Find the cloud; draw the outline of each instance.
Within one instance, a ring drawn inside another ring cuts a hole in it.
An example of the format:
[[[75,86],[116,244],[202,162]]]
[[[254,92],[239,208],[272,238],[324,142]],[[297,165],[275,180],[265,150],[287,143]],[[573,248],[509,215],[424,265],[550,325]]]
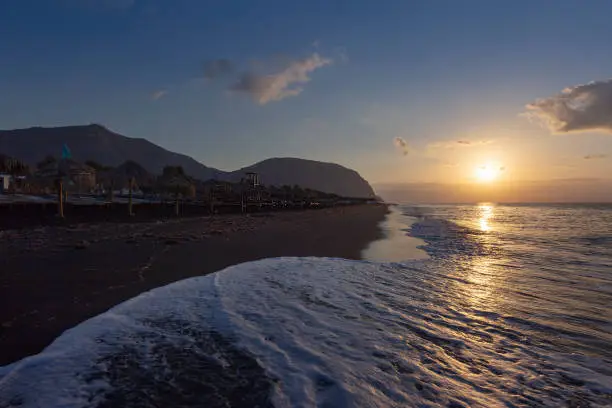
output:
[[[231,73],[233,70],[233,64],[230,60],[221,58],[222,59],[217,59],[208,61],[204,63],[204,78],[209,79],[213,79]]]
[[[589,155],[585,155],[583,158],[588,160],[593,159],[603,159],[608,157],[608,155],[606,154],[587,154]]]
[[[154,101],[156,101],[167,95],[168,91],[166,90],[158,90],[151,95],[151,99]]]
[[[395,137],[394,141],[394,145],[403,152],[403,155],[407,155],[409,151],[408,142],[407,144],[406,140],[401,137]]]
[[[349,57],[347,51],[345,47],[335,47],[335,54],[337,54],[337,59],[342,63],[348,63],[349,61]]]
[[[601,130],[612,133],[612,79],[608,79],[575,86],[564,89],[561,93],[545,98],[539,99],[525,106],[527,111],[526,115],[542,123],[554,133],[560,133],[584,131]]]
[[[230,91],[242,92],[248,94],[258,103],[263,105],[272,101],[279,101],[285,98],[299,95],[304,89],[304,85],[310,81],[309,73],[319,68],[323,67],[332,63],[331,59],[321,57],[318,53],[314,53],[308,58],[291,62],[282,70],[278,73],[266,75],[261,75],[253,73],[247,73],[242,75],[237,82],[230,87]]]
[[[490,144],[495,142],[492,140],[477,140],[473,141],[462,139],[464,140],[459,140],[441,141],[433,143],[428,145],[429,148],[438,149],[453,149],[459,147],[470,147],[481,146]]]

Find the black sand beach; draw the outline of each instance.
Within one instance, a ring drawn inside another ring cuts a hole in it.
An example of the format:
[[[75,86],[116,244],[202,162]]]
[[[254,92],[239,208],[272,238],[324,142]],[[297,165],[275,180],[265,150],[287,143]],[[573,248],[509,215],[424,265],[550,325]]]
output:
[[[113,223],[0,231],[0,366],[39,352],[64,331],[142,292],[182,279],[214,272],[234,264],[266,258],[284,256],[312,256],[360,259],[361,251],[381,234],[378,224],[388,211],[386,206],[362,205],[328,209],[252,215],[233,215],[178,219],[162,222],[130,223]]]

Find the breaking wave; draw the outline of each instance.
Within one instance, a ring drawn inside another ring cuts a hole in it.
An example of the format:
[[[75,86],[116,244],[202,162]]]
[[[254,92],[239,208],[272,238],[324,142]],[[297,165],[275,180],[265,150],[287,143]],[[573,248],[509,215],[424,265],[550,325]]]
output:
[[[577,332],[575,326],[558,327],[541,316],[530,320],[506,308],[491,311],[481,299],[500,295],[487,292],[486,283],[448,271],[453,266],[442,260],[386,264],[335,259],[301,258],[278,258],[239,265],[211,275],[185,280],[145,293],[67,331],[42,353],[0,369],[0,406],[82,407],[87,406],[322,406],[331,407],[354,406],[444,406],[448,407],[489,406],[604,406],[612,402],[611,338],[602,336],[602,329],[611,323],[594,318]]]

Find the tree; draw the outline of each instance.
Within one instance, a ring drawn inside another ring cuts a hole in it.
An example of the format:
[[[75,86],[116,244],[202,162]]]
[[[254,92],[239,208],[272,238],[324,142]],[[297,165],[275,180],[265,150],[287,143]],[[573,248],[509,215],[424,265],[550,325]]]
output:
[[[293,186],[292,190],[292,194],[294,198],[303,198],[304,196],[304,192],[300,186],[296,184],[296,185]]]
[[[93,160],[88,160],[84,163],[88,166],[92,168],[98,172],[103,171],[107,171],[112,169],[112,167],[103,165]]]
[[[37,163],[37,169],[41,169],[45,167],[50,164],[58,162],[57,161],[57,160],[54,156],[50,155],[47,155],[44,159]]]
[[[287,185],[283,185],[281,188],[282,193],[284,198],[287,199],[291,196],[292,192],[292,190],[291,186]]]
[[[184,170],[182,166],[165,166],[163,169],[163,176],[185,176],[185,174]]]
[[[305,188],[307,189],[304,189],[304,193],[306,198],[311,199],[316,198],[317,196],[317,192],[309,188]]]
[[[0,172],[10,174],[14,176],[18,176],[25,175],[29,174],[30,172],[29,166],[24,163],[20,160],[16,159],[6,156],[0,155]]]

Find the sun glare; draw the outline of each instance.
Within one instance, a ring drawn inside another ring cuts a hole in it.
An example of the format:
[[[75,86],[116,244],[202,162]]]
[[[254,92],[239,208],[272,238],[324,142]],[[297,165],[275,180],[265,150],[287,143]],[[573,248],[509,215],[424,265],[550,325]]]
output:
[[[494,180],[498,177],[499,173],[499,169],[493,166],[489,165],[479,166],[476,170],[476,177],[478,181],[485,182],[490,182]]]

